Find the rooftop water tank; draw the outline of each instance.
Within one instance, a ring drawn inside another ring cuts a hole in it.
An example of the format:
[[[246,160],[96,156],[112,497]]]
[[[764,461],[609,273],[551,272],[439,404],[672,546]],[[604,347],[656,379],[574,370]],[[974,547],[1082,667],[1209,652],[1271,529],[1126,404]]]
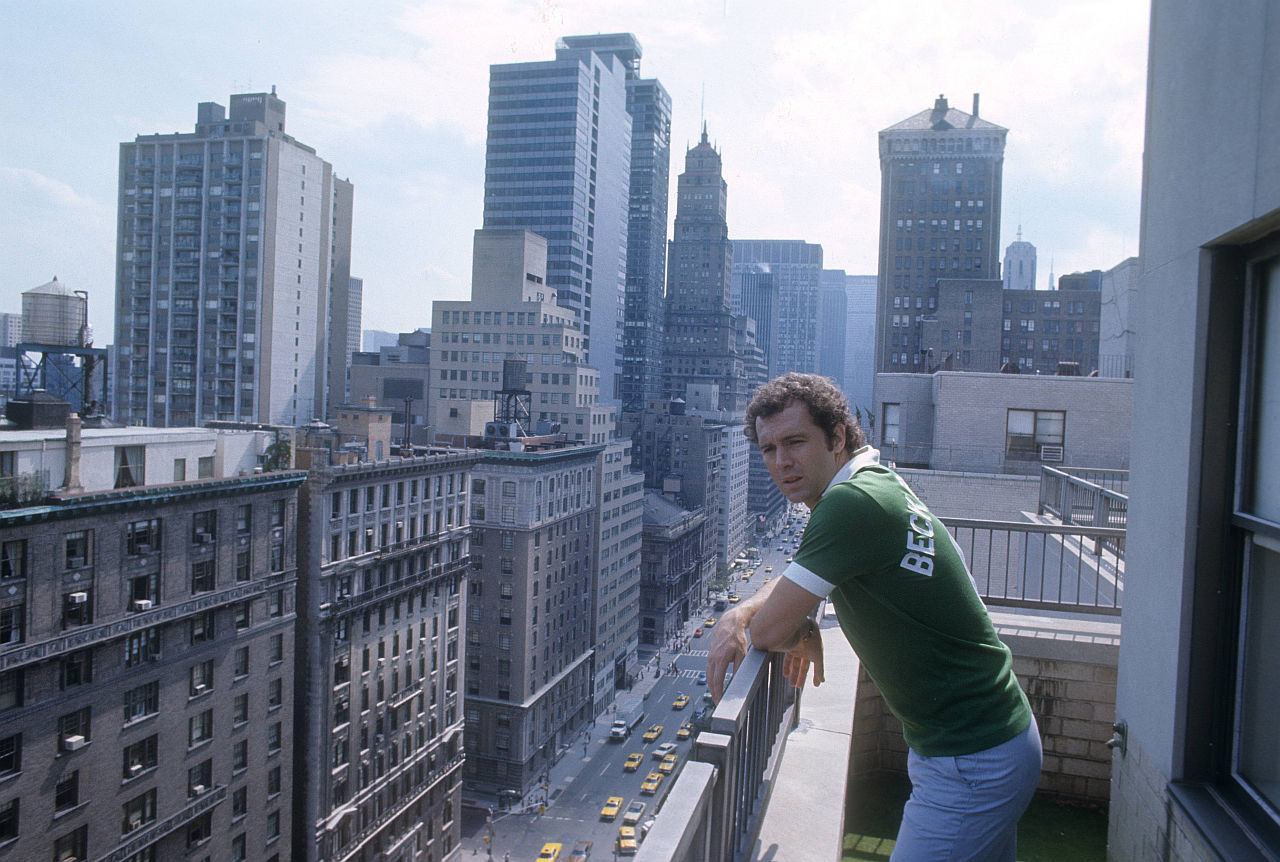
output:
[[[73,291],[62,284],[55,277],[52,281],[22,293],[23,341],[29,343],[76,347],[89,346],[92,342],[87,323],[87,294],[82,291]]]

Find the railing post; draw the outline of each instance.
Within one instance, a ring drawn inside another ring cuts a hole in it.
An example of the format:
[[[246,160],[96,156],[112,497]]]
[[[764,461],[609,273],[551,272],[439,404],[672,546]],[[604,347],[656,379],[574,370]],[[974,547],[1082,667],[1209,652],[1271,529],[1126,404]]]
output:
[[[736,782],[736,759],[733,755],[733,738],[723,733],[704,732],[698,735],[694,745],[693,760],[711,764],[716,768],[708,830],[709,855],[706,862],[731,862],[734,843],[732,832],[736,818],[736,800],[734,790]]]

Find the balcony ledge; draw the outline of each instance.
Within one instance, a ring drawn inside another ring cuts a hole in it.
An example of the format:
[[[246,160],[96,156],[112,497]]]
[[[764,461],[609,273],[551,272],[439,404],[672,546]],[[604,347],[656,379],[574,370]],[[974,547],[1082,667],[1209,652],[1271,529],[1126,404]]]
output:
[[[840,629],[830,608],[821,623],[826,682],[816,689],[807,683],[798,724],[790,733],[755,844],[748,859],[821,860],[825,862],[840,858],[844,835],[844,802],[846,798],[859,666],[858,659]]]

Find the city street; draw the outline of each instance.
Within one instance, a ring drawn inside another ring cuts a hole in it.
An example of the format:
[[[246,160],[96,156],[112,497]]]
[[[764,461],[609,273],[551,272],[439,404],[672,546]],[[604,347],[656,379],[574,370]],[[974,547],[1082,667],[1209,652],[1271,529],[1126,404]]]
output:
[[[682,637],[687,646],[677,654],[665,648],[651,657],[633,691],[618,693],[618,709],[625,710],[636,701],[645,703],[645,717],[626,741],[619,743],[607,739],[613,712],[604,713],[589,734],[580,735],[551,770],[545,814],[495,811],[490,825],[487,811],[464,808],[462,830],[464,856],[518,862],[533,860],[544,842],[553,841],[564,845],[562,859],[566,859],[576,840],[593,841],[592,860],[612,860],[623,812],[636,800],[646,804],[640,823],[644,824],[655,815],[692,747],[692,739],[676,740],[679,725],[692,720],[708,688],[696,680],[704,670],[711,630],[706,627],[706,617],[720,614],[707,607],[685,625]],[[793,516],[794,538],[789,529],[770,539],[760,538],[761,559],[752,578],[742,580],[744,568],[732,573],[729,590],[745,598],[755,592],[766,580],[782,573],[804,521]],[[664,776],[655,795],[641,794],[641,786],[650,772],[656,771],[660,762],[653,753],[662,743],[674,743],[680,758],[675,774]],[[602,820],[601,810],[610,796],[620,796],[623,802],[616,820]],[[628,774],[623,767],[629,754],[642,753],[645,758],[637,770]],[[646,728],[660,724],[664,728],[653,742],[641,740]],[[679,711],[672,704],[679,694],[689,695],[690,704]],[[705,631],[701,638],[691,637],[697,627]],[[491,834],[492,846],[485,846],[485,835]]]

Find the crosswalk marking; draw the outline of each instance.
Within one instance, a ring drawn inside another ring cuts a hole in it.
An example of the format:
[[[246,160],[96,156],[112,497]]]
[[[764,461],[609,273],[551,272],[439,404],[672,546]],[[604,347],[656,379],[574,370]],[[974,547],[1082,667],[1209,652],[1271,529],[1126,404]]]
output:
[[[689,649],[684,653],[691,656],[704,657],[704,658],[708,655],[709,651],[704,649],[705,650],[693,649]]]

